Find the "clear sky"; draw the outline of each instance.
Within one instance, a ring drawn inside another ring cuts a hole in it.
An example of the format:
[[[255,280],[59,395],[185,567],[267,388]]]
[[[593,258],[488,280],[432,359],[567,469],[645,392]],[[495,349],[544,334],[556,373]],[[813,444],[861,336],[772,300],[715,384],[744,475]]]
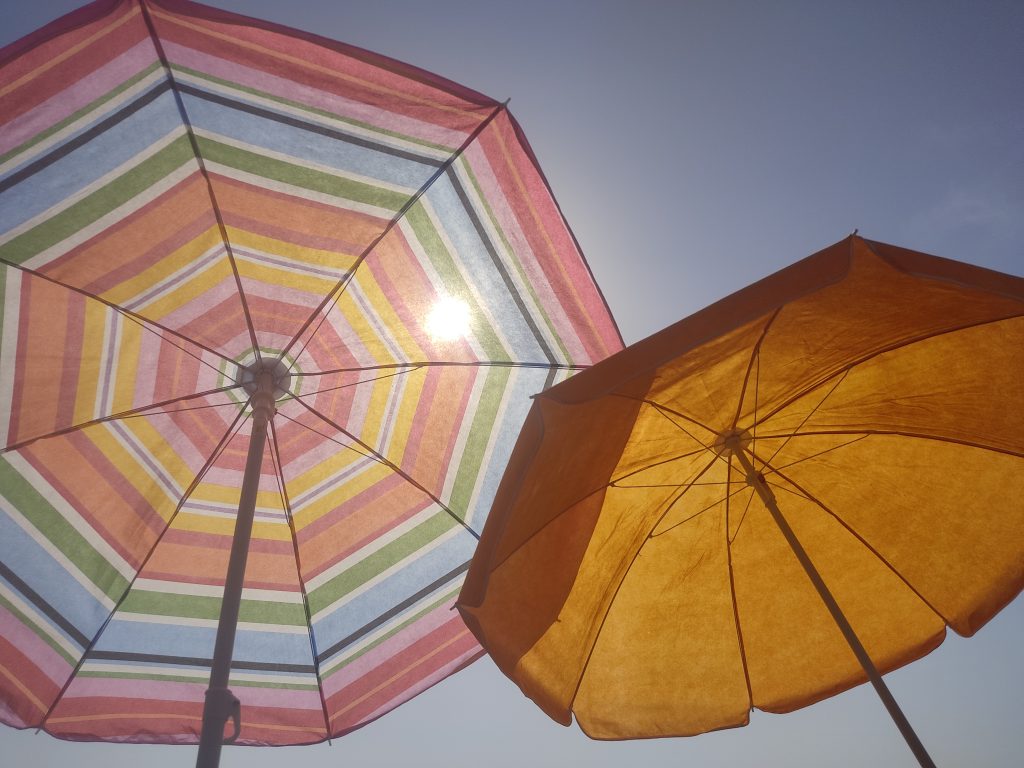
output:
[[[500,99],[509,98],[629,344],[858,229],[866,237],[1021,275],[1024,262],[1024,3],[991,1],[721,2],[414,0],[217,0],[211,4],[309,30],[410,62]],[[547,719],[484,659],[376,722],[329,745],[283,749],[227,748],[222,766],[276,766],[299,760],[307,768],[326,766],[798,766],[911,766],[916,764],[870,687],[862,687],[796,713],[778,716],[753,713],[751,726],[692,738],[616,743],[594,742]],[[973,638],[952,636],[928,657],[888,676],[889,685],[939,766],[1018,767],[1024,752],[1024,601],[1020,597]],[[195,748],[76,744],[0,727],[0,763],[6,766],[177,766],[194,764]],[[74,0],[0,0],[0,44],[6,44],[79,4]]]

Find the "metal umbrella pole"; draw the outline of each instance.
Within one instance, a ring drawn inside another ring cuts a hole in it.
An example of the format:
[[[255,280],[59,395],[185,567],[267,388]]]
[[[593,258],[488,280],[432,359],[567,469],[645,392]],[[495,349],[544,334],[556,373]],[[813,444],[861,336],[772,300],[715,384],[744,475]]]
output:
[[[737,460],[745,472],[747,484],[752,486],[770,512],[775,521],[857,658],[882,701],[922,768],[935,768],[935,765],[886,685],[870,657],[786,520],[782,514],[773,493],[766,483],[762,474],[756,470],[744,451],[741,435],[734,435],[725,439],[725,446]]]
[[[241,724],[240,703],[228,688],[230,670],[241,596],[254,516],[255,505],[269,421],[276,411],[274,403],[275,379],[273,371],[267,367],[253,372],[254,390],[251,394],[253,421],[236,522],[218,625],[209,685],[206,692],[202,728],[196,767],[201,768],[218,768],[222,744],[233,742],[239,735]],[[233,722],[233,734],[225,740],[224,727],[230,717]]]

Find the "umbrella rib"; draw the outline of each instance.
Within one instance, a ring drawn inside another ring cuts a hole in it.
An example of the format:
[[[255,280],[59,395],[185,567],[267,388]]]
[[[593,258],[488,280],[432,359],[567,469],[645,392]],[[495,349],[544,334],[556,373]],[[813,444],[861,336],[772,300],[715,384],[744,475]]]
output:
[[[262,360],[253,322],[236,261],[213,185],[200,150],[191,121],[186,110],[181,93],[145,2],[139,4],[148,32],[166,76],[196,161],[207,188],[211,206],[234,278],[251,342],[257,361]]]
[[[208,459],[180,499],[163,530],[154,542],[118,600],[83,651],[77,663],[41,720],[37,726],[38,729],[44,729],[47,721],[76,677],[95,646],[114,616],[120,608],[165,535],[170,529],[182,507],[226,446],[230,439],[240,428],[245,409],[240,409],[238,413]]]
[[[777,483],[770,484],[774,487],[811,502],[831,517],[869,551],[931,610],[948,626],[951,622],[899,572],[886,558],[859,533],[823,502],[788,476],[766,463],[762,462],[764,468],[781,478],[793,488]]]
[[[581,669],[572,695],[567,706],[571,710],[578,695],[598,642],[601,633],[614,605],[616,599],[630,571],[638,559],[641,552],[648,541],[652,540],[652,535],[657,526],[671,510],[685,495],[691,486],[688,482],[684,487],[681,483],[681,492],[666,507],[664,511],[653,524],[649,532],[643,539],[619,578],[618,583],[609,599],[600,622],[594,634],[594,639],[589,648],[586,659]],[[697,480],[715,464],[719,457],[717,455],[694,477],[692,482]]]
[[[897,436],[915,439],[927,440],[965,446],[1007,455],[1019,458],[1024,458],[1024,452],[999,447],[962,439],[945,436],[899,430],[871,429],[836,429],[832,430],[824,429],[793,433],[772,434],[762,439],[769,439],[784,437],[790,439],[798,437],[839,435],[880,436]],[[857,441],[852,441],[839,447],[851,444]]]
[[[821,407],[825,402],[845,380],[850,371],[845,371],[838,378],[832,386],[815,406],[806,415],[794,431],[795,435]],[[793,435],[785,439],[781,445],[777,447],[770,457],[764,462],[767,466],[785,447]]]
[[[292,378],[305,377],[315,377],[347,373],[354,373],[402,368],[415,369],[437,367],[487,367],[510,368],[548,369],[563,370],[584,370],[591,367],[590,365],[507,361],[408,361],[410,362],[385,364],[369,366],[340,368],[313,372],[296,372],[291,374]]]
[[[1016,313],[1001,317],[973,322],[950,328],[929,332],[891,345],[871,352],[847,364],[841,368],[829,374],[821,380],[806,387],[787,399],[762,418],[762,422],[769,420],[777,414],[814,390],[824,385],[834,377],[848,373],[852,369],[881,355],[925,341],[942,336],[995,324],[1024,317],[1024,313]]]
[[[726,501],[724,534],[725,538],[724,544],[726,552],[728,569],[731,603],[742,669],[748,696],[748,712],[753,706],[753,698],[747,659],[738,608],[735,586],[735,577],[732,558],[732,544],[736,537],[729,537],[731,502],[732,494],[727,492]],[[745,517],[754,494],[752,493],[748,499],[737,528],[737,533]],[[727,476],[727,482],[731,487],[732,471],[732,456],[730,455],[729,462],[730,466]],[[743,489],[748,488],[744,484]]]
[[[392,218],[379,235],[365,247],[352,266],[314,310],[281,352],[281,358],[284,358],[312,324],[317,315],[322,316],[299,353],[292,356],[293,361],[298,359],[311,339],[318,332],[330,310],[322,311],[330,305],[331,309],[354,278],[355,273],[374,249],[397,225],[413,206],[454,163],[492,121],[506,108],[508,101],[497,105],[493,110],[469,135],[462,144],[444,161],[424,184],[412,195]]]
[[[319,436],[353,452],[364,458],[371,460],[378,463],[383,463],[380,459],[372,455],[362,452],[350,444],[341,442],[341,441],[314,428],[310,425],[306,424],[279,411],[276,415],[281,417],[297,425],[310,431]],[[299,399],[293,395],[292,400]]]
[[[311,653],[324,719],[326,739],[331,740],[331,730],[329,714],[323,684],[316,640],[314,635],[312,617],[305,580],[303,576],[296,528],[289,496],[287,492],[280,452],[280,447],[274,422],[272,418],[269,423],[270,431],[271,459],[276,472],[281,498],[290,531],[297,575],[306,619]]]
[[[411,485],[421,491],[479,542],[480,535],[435,495],[396,464],[335,422],[302,400],[303,399],[296,396],[295,400],[306,409],[357,444]]]
[[[76,424],[42,435],[37,436],[11,444],[0,450],[0,455],[12,451],[19,450],[37,441],[69,434],[98,424],[145,415],[148,410],[164,408],[170,404],[182,402],[228,391],[240,386],[236,384],[230,385],[201,392],[182,396],[123,411]],[[216,407],[214,406],[201,406],[205,407]]]
[[[759,359],[761,347],[770,328],[782,310],[781,306],[774,311],[767,321],[757,341],[752,350],[744,377],[735,415],[730,429],[735,430],[742,410],[750,375],[757,360],[757,377],[755,381],[759,382]],[[757,385],[755,385],[754,408],[754,423],[756,426],[757,392]]]
[[[234,363],[235,361],[221,353],[171,328],[103,298],[98,295],[49,276],[36,270],[0,257],[0,264],[19,270],[98,302],[137,324],[142,328],[152,333],[213,370],[220,373],[219,369],[195,353],[167,338],[153,329],[158,329],[206,352],[226,362]]]
[[[649,538],[657,538],[693,520],[722,503],[722,499],[720,499],[708,505],[680,521],[657,533],[653,532],[649,535]],[[713,485],[726,485],[726,495],[724,499],[727,503],[731,496],[739,495],[744,489],[732,491],[728,490],[731,484],[729,481],[722,483],[705,484],[697,482],[686,483],[686,487],[691,487]]]

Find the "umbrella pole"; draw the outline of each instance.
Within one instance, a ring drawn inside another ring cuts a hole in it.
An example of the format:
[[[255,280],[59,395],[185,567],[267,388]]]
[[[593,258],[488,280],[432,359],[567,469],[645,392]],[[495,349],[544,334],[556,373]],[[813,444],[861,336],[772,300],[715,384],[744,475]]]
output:
[[[262,371],[256,375],[256,391],[252,394],[253,422],[221,609],[219,618],[209,685],[206,692],[202,728],[196,766],[200,768],[218,768],[222,743],[231,743],[238,737],[241,723],[239,701],[228,689],[229,676],[245,570],[253,523],[255,504],[269,420],[275,412],[273,393],[275,385],[270,371]],[[233,721],[234,734],[224,739],[224,727],[229,718]]]
[[[761,473],[757,472],[740,446],[729,446],[727,441],[726,446],[732,448],[732,453],[746,472],[746,482],[753,487],[772,515],[774,519],[869,678],[876,691],[922,768],[935,768],[935,765],[892,695],[859,639],[781,512],[774,495],[765,482]]]

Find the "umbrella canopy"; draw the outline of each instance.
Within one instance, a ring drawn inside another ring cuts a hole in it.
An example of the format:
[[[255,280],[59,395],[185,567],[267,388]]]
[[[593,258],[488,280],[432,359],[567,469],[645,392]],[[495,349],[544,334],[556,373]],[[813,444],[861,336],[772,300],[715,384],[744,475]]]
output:
[[[365,724],[476,658],[481,650],[452,607],[504,465],[529,406],[528,396],[621,347],[621,338],[518,126],[504,105],[430,73],[351,47],[179,0],[106,0],[84,7],[0,52],[0,440],[0,721],[70,739],[193,743],[197,740],[244,475],[248,477],[251,543],[231,560],[244,568],[230,683],[243,708],[238,744],[315,743]]]
[[[573,712],[585,733],[603,739],[689,735],[746,724],[752,707],[771,712],[790,712],[865,681],[869,675],[858,659],[788,539],[800,544],[876,669],[887,672],[924,655],[942,643],[947,626],[969,637],[1020,592],[1024,575],[1024,280],[852,236],[646,339],[537,398],[517,444],[459,600],[460,611],[497,664],[551,717],[567,725]]]

